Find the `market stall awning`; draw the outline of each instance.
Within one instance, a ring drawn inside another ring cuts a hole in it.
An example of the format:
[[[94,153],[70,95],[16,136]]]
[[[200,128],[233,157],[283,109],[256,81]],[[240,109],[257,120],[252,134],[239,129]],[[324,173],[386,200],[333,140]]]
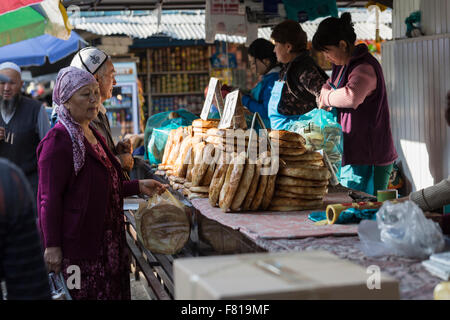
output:
[[[4,14],[8,12],[11,12],[30,5],[36,4],[43,1],[44,0],[9,0],[7,1],[2,1],[0,4],[0,15]]]
[[[81,10],[85,11],[90,10],[107,11],[130,10],[151,10],[156,8],[160,0],[134,0],[130,1],[116,0],[62,0],[63,5],[67,7],[71,5],[77,5]],[[163,8],[169,10],[196,9],[205,9],[206,4],[206,0],[163,0]],[[357,1],[353,0],[336,0],[338,7],[346,7],[350,6],[355,7],[364,7],[368,0],[361,0]],[[392,8],[392,0],[378,0],[378,2],[388,5]]]
[[[163,34],[174,39],[183,40],[205,40],[205,14],[204,10],[186,10],[182,11],[162,11],[161,23],[158,27],[158,16],[152,11],[143,11],[125,14],[122,12],[105,12],[87,13],[79,17],[70,17],[69,20],[75,28],[103,36],[116,35],[125,35],[133,38],[144,39]],[[353,8],[351,9],[340,9],[339,14],[346,11],[351,13],[355,28],[358,40],[374,40],[376,26],[375,15],[366,9]],[[380,34],[381,38],[387,40],[392,39],[392,30],[390,26],[392,20],[391,16],[392,12],[389,8],[380,14]],[[315,20],[302,23],[303,28],[307,34],[309,40],[311,40],[319,24],[325,18],[319,18]],[[221,34],[217,34],[215,40],[236,43],[245,43],[247,38],[236,36],[229,36]],[[271,31],[270,27],[258,29],[258,37],[269,39]]]
[[[2,1],[0,8],[0,46],[12,44],[24,40],[36,37],[44,34],[48,34],[63,39],[68,39],[70,35],[71,26],[69,22],[65,8],[58,0],[43,0],[39,1],[23,0],[14,0],[12,1]]]
[[[67,40],[62,40],[46,34],[30,39],[11,44],[6,46],[0,47],[0,63],[7,61],[11,61],[21,66],[40,66],[45,64],[47,58],[50,63],[53,63],[77,51],[86,45],[85,41],[76,33],[72,31],[70,38]]]

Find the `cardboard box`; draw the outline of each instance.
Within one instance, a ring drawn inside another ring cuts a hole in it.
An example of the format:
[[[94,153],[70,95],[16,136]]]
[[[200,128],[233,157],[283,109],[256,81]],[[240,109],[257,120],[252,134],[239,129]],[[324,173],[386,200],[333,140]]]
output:
[[[399,289],[397,281],[381,273],[373,272],[377,267],[367,269],[324,251],[306,251],[302,252],[272,253],[232,255],[175,259],[174,266],[175,298],[180,300],[191,299],[195,300],[220,299],[399,299]]]

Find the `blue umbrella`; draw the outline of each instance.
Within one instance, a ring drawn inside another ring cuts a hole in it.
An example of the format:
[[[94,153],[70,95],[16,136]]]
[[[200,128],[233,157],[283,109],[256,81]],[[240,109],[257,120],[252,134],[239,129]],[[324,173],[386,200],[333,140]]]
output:
[[[45,64],[47,57],[50,63],[53,63],[77,51],[81,48],[86,46],[87,44],[78,34],[72,31],[69,40],[63,40],[46,34],[30,39],[14,43],[6,46],[0,47],[0,63],[8,61],[13,62],[20,66],[40,66]]]

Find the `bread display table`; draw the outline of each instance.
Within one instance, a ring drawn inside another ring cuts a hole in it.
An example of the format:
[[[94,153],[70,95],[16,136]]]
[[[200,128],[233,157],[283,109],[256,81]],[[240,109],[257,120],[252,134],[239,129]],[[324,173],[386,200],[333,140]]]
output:
[[[178,197],[184,201],[191,211],[191,233],[189,242],[182,251],[173,256],[154,254],[145,249],[136,237],[133,210],[125,210],[125,217],[127,224],[127,241],[133,256],[136,276],[141,270],[147,280],[150,297],[157,299],[173,299],[174,294],[172,266],[173,260],[178,258],[209,255],[263,252],[318,250],[326,250],[336,255],[365,267],[378,266],[380,270],[397,279],[400,284],[400,299],[433,299],[433,288],[442,280],[428,273],[421,264],[420,260],[406,258],[395,256],[385,256],[374,258],[366,257],[359,248],[359,239],[357,233],[357,225],[335,225],[331,228],[324,226],[315,226],[311,221],[307,220],[307,215],[312,211],[276,212],[242,212],[233,214],[221,212],[219,208],[211,207],[206,199],[193,199],[189,201],[179,192],[171,190]],[[330,189],[324,200],[324,205],[328,202],[351,202],[352,200],[346,193],[347,189]],[[152,178],[167,183],[161,176],[153,175],[148,166],[139,178]]]

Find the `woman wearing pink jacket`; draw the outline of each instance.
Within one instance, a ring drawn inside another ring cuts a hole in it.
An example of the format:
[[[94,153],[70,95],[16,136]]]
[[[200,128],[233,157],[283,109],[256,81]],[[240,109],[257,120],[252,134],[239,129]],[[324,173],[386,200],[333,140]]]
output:
[[[362,44],[355,46],[356,37],[349,13],[345,13],[339,18],[328,18],[321,22],[312,42],[314,49],[323,52],[328,60],[333,64],[332,76],[322,88],[319,100],[319,107],[329,110],[333,107],[337,110],[338,120],[342,127],[344,139],[344,148],[341,173],[341,184],[347,187],[376,195],[377,190],[383,190],[387,188],[393,162],[398,158],[393,142],[390,124],[390,117],[384,78],[381,66],[377,60],[369,53],[366,45]]]

